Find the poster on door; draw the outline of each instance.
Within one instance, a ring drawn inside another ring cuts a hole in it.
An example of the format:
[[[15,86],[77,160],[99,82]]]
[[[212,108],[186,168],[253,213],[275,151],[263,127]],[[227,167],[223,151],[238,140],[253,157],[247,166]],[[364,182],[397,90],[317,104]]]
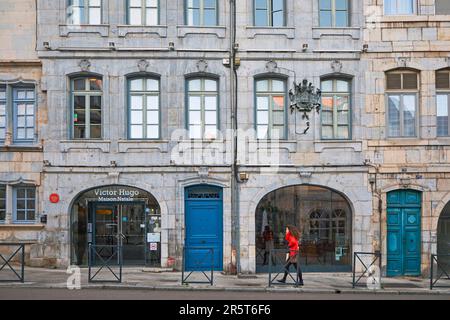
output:
[[[158,243],[150,243],[149,247],[150,251],[158,251]]]

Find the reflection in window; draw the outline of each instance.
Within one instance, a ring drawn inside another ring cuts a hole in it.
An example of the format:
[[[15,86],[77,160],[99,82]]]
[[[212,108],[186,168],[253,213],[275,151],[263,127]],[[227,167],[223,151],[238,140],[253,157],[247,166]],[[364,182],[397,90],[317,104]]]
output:
[[[349,24],[349,18],[348,0],[319,0],[319,8],[320,14],[319,18],[320,22],[320,27],[347,27]]]
[[[436,98],[437,108],[436,112],[437,118],[437,136],[449,136],[449,129],[450,93],[450,71],[446,70],[447,71],[440,71],[436,73],[436,88],[437,94]]]
[[[131,25],[158,25],[159,23],[158,4],[158,0],[128,0],[128,23]]]
[[[416,0],[384,0],[384,10],[386,15],[407,15],[414,14],[415,10]]]
[[[322,187],[301,185],[281,188],[266,195],[259,203],[256,210],[256,236],[257,258],[257,272],[267,271],[262,265],[265,245],[263,235],[266,226],[270,227],[274,235],[274,248],[283,249],[287,248],[284,238],[286,225],[296,225],[301,232],[301,264],[310,270],[333,271],[348,271],[351,266],[351,245],[352,241],[351,212],[349,204],[340,194]]]
[[[36,212],[36,187],[18,187],[14,189],[14,197],[15,201],[14,206],[14,222],[35,222]]]
[[[280,27],[285,26],[285,0],[254,0],[254,22],[255,26],[266,27]]]
[[[214,139],[217,137],[218,123],[218,81],[206,78],[196,78],[188,80],[187,84],[188,88],[188,125],[189,135],[191,139]]]
[[[286,123],[286,111],[285,113],[286,105],[286,84],[284,80],[274,79],[262,79],[256,81],[256,123],[257,139],[285,139]]]
[[[68,24],[81,25],[85,24],[88,25],[98,25],[102,23],[101,18],[102,17],[101,12],[102,4],[102,0],[69,0],[69,6],[67,11],[68,15]]]
[[[159,112],[160,106],[160,97],[159,80],[150,78],[138,78],[129,80],[129,139],[158,139],[160,135],[160,125],[159,127],[160,116]]]
[[[216,26],[218,21],[217,14],[217,0],[186,0],[186,22],[188,26]]]
[[[387,79],[386,83],[388,108],[387,112],[388,122],[388,137],[416,137],[416,128],[418,85],[418,74],[410,71],[395,71],[387,73],[386,77]]]
[[[72,119],[73,123],[72,128],[72,135],[74,139],[101,139],[102,135],[102,96],[103,84],[101,78],[95,77],[84,77],[80,78],[76,78],[72,80],[72,105],[73,115]]]
[[[322,133],[322,139],[350,139],[350,128],[351,118],[350,101],[351,97],[350,88],[350,82],[346,80],[336,79],[323,80],[321,84],[322,96],[321,123]]]

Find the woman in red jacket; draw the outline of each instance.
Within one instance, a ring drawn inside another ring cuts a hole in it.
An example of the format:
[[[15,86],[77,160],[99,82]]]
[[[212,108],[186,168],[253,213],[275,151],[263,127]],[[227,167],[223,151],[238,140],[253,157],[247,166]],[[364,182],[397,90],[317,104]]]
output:
[[[285,270],[284,276],[282,280],[277,281],[281,283],[285,283],[291,265],[293,265],[297,271],[298,275],[299,285],[303,286],[303,282],[302,273],[300,267],[297,263],[299,251],[299,245],[300,233],[298,229],[294,226],[288,225],[286,229],[286,236],[285,238],[288,243],[289,249],[289,254],[286,261]]]

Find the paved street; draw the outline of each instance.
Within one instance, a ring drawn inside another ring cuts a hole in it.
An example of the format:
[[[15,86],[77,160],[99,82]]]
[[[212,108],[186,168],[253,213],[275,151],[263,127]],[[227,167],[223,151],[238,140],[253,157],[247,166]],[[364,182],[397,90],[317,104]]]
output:
[[[135,290],[93,289],[74,290],[60,289],[0,288],[0,300],[10,299],[11,300],[30,300],[34,299],[51,300],[76,300],[80,299],[93,300],[201,300],[303,300],[450,300],[450,295],[430,295],[424,294],[420,295],[376,294],[367,294],[363,293],[355,294],[335,294],[272,292],[247,292],[225,291],[198,291],[192,292],[188,291],[164,290]]]

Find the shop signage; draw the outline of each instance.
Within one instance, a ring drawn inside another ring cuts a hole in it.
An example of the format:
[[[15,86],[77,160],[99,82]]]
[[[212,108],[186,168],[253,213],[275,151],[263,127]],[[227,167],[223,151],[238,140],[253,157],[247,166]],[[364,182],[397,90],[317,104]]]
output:
[[[120,188],[112,188],[108,189],[98,189],[94,190],[94,194],[98,199],[98,201],[111,202],[122,202],[133,201],[138,197],[140,193],[139,191],[134,189]]]

